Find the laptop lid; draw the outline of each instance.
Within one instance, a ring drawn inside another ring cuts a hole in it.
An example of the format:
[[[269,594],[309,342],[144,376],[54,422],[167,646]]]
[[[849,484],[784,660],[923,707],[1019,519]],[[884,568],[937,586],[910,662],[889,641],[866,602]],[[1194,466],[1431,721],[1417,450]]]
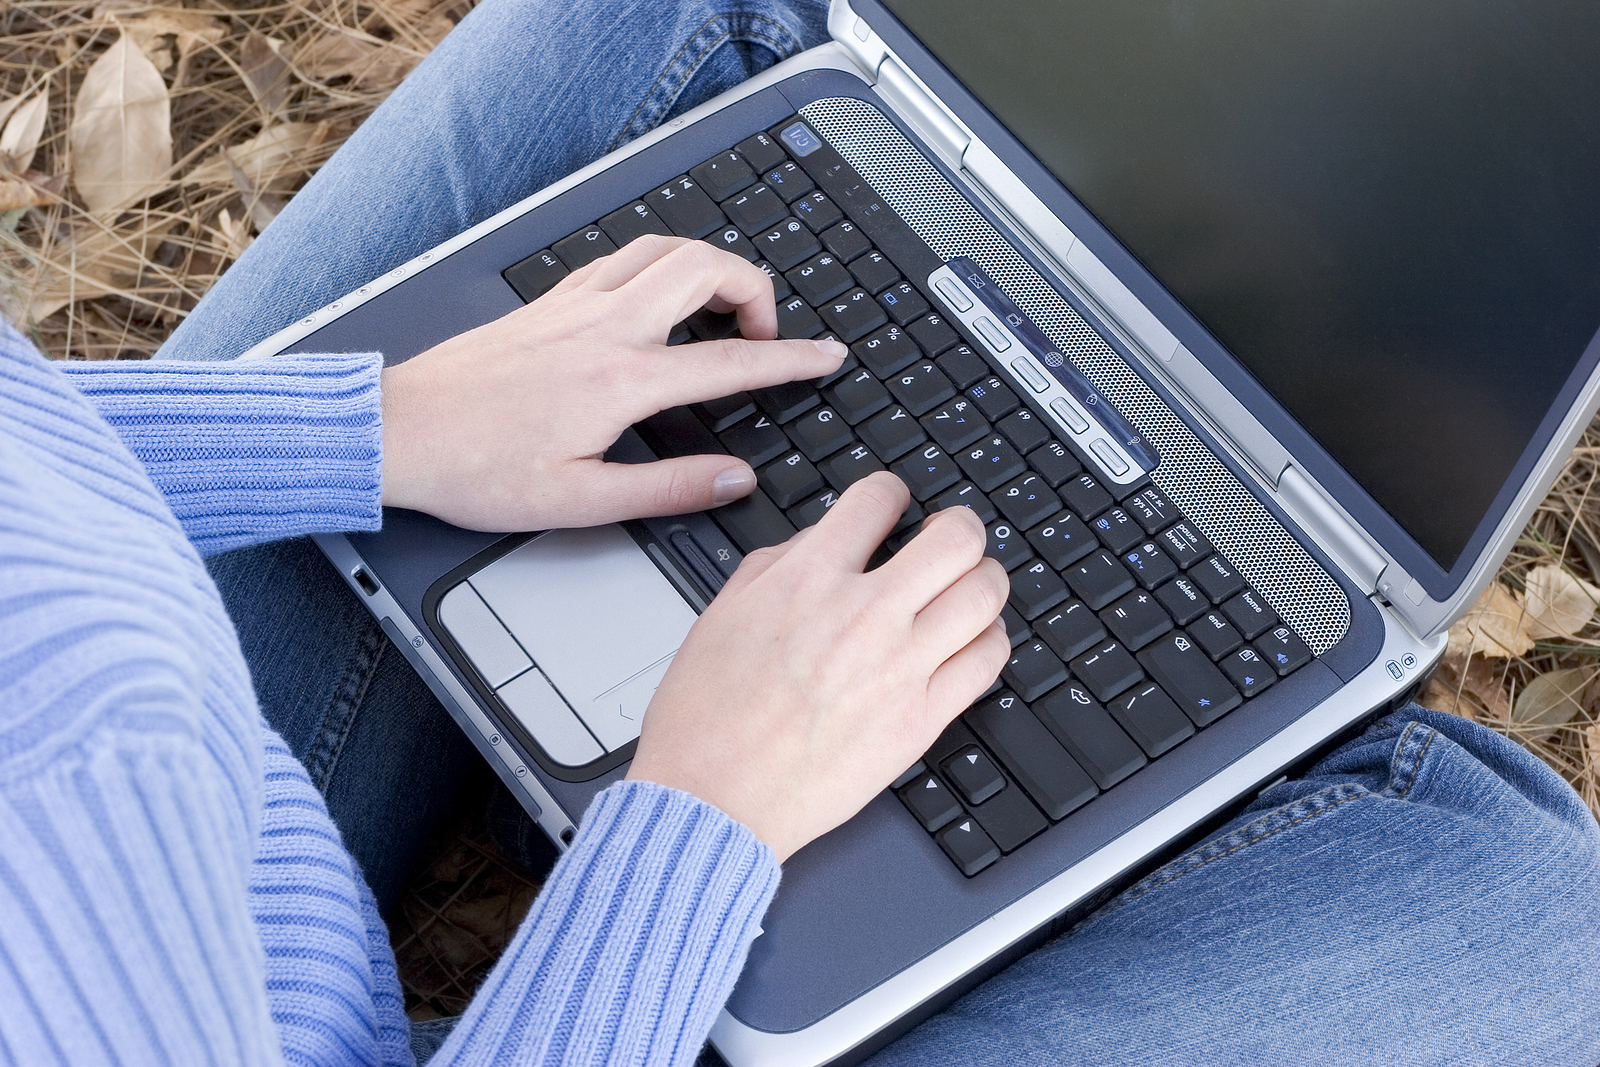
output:
[[[835,35],[903,101],[950,163],[995,197],[1149,358],[1147,362],[1193,400],[1305,524],[1345,547],[1340,560],[1425,636],[1448,626],[1486,583],[1594,409],[1600,351],[1600,80],[1591,61],[1600,46],[1600,19],[1591,6],[1557,2],[1266,4],[1177,5],[1150,0],[1059,3],[1007,0],[977,6],[950,0],[858,0],[834,6]]]

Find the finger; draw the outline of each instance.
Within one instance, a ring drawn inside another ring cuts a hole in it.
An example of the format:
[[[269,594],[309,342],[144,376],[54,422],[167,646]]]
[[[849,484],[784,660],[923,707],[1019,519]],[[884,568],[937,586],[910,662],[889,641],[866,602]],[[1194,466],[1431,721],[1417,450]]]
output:
[[[757,485],[753,470],[743,461],[727,455],[698,455],[634,464],[581,461],[573,491],[575,525],[598,525],[627,519],[693,513],[726,504],[748,495]]]
[[[912,612],[921,612],[927,605],[978,564],[983,555],[986,539],[985,531],[975,512],[965,506],[943,509],[928,520],[922,531],[880,569],[886,589],[884,594]]]
[[[625,299],[630,317],[666,328],[716,299],[737,311],[741,333],[747,338],[764,339],[776,337],[776,308],[771,279],[756,266],[731,253],[699,241],[687,241],[640,271],[638,275],[615,291]]]
[[[927,712],[936,719],[935,728],[941,729],[982,694],[994,681],[1010,656],[1010,644],[1003,623],[997,619],[968,644],[944,661],[930,676],[927,692]]]
[[[650,234],[639,237],[615,252],[595,260],[564,277],[547,295],[569,292],[580,288],[593,291],[612,291],[636,277],[643,269],[690,240],[686,238]]]
[[[872,474],[850,486],[824,515],[815,528],[817,532],[804,546],[803,551],[828,558],[836,565],[853,572],[863,572],[872,554],[888,535],[910,500],[909,491],[894,474],[880,471]]]
[[[955,650],[964,647],[995,621],[1006,602],[1010,587],[1004,568],[993,559],[981,558],[978,563],[937,595],[918,613],[913,625],[915,647],[928,650],[936,663],[942,661]]]
[[[743,390],[820,377],[837,370],[849,351],[841,342],[801,340],[751,341],[740,337],[677,346],[668,358],[646,360],[643,370],[653,379],[646,385],[650,396],[662,409],[729,395]]]
[[[752,583],[786,555],[815,528],[807,527],[780,544],[762,548],[746,554],[732,576],[728,578],[718,596],[735,595]]]

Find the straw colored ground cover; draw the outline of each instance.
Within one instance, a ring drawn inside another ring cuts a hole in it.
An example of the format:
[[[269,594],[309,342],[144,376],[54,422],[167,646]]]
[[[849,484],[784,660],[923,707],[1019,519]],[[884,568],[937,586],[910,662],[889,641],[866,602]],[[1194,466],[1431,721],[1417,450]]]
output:
[[[71,359],[141,358],[148,356],[306,179],[471,7],[475,0],[192,0],[155,4],[127,0],[3,0],[0,4],[0,311],[53,357]],[[1473,613],[1452,629],[1450,651],[1423,701],[1477,720],[1518,740],[1559,770],[1600,813],[1600,626],[1595,620],[1600,571],[1600,432],[1598,421],[1571,455],[1564,471]],[[448,964],[452,975],[482,969],[478,947],[497,953],[498,936],[473,942],[471,966]],[[446,847],[484,853],[484,835],[465,830]],[[435,924],[420,917],[401,953],[403,960]],[[479,894],[483,885],[507,880],[492,869],[461,882]],[[445,899],[459,901],[464,891],[449,878],[432,880]],[[429,967],[466,950],[443,942]],[[523,906],[530,893],[510,879],[505,890]],[[447,855],[435,864],[460,875]]]

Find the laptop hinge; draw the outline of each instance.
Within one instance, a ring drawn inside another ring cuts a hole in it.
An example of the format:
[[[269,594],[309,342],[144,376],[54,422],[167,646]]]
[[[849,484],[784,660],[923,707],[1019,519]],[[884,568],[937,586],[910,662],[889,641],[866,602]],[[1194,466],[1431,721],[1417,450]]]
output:
[[[945,108],[936,101],[913,75],[891,56],[886,55],[878,66],[876,88],[884,98],[953,169],[960,169],[963,155],[972,138]]]
[[[1388,563],[1374,545],[1352,524],[1323,492],[1292,463],[1284,469],[1278,481],[1277,494],[1280,501],[1292,514],[1302,529],[1338,562],[1347,575],[1366,593],[1375,592]]]

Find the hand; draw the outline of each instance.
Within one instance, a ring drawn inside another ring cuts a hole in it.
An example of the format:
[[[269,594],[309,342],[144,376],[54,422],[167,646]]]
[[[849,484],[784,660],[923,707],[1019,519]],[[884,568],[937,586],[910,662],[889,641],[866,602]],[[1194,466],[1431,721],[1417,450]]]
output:
[[[930,518],[916,538],[880,568],[863,574],[867,561],[907,505],[909,494],[897,477],[879,472],[851,486],[817,525],[782,545],[750,554],[691,630],[648,707],[629,778],[658,782],[694,794],[748,826],[784,860],[801,846],[847,820],[924,752],[947,724],[990,685],[1009,656],[1010,644],[998,616],[1010,587],[1001,565],[983,556],[986,532],[970,508],[950,508]]]
[[[627,518],[693,512],[729,502],[752,491],[756,476],[745,462],[727,455],[683,457],[646,464],[606,464],[601,457],[627,426],[670,407],[788,381],[818,377],[838,368],[847,351],[839,342],[752,340],[776,336],[776,314],[771,281],[758,267],[703,242],[649,236],[574,272],[538,301],[383,371],[383,503],[427,512],[465,528],[504,531],[597,525]],[[705,305],[737,313],[743,338],[665,347],[671,326]]]

